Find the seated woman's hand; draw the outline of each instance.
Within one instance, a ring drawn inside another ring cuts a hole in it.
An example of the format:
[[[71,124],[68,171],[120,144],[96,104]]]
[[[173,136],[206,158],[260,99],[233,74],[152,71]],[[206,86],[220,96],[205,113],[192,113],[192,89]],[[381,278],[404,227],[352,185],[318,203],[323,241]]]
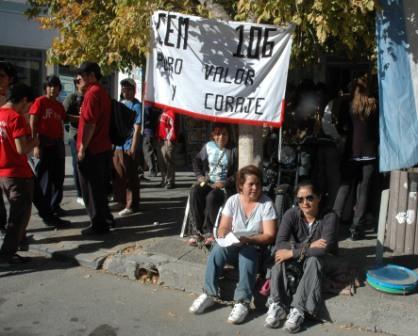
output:
[[[242,245],[251,243],[250,242],[250,238],[247,236],[242,236],[239,238],[241,246]]]
[[[315,241],[314,241],[310,244],[310,248],[326,248],[327,244],[327,243],[325,239],[319,239]]]
[[[205,176],[199,176],[197,180],[198,180],[198,183],[205,183],[207,181]]]
[[[279,249],[281,250],[277,250],[275,254],[275,261],[276,263],[280,263],[290,259],[293,258],[293,251],[289,249]]]

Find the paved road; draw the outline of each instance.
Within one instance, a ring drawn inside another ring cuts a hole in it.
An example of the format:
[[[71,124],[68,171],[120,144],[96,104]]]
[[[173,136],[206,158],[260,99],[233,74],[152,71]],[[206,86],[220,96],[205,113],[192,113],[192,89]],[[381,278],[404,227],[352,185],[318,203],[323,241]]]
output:
[[[219,307],[206,314],[199,316],[189,315],[187,309],[194,297],[189,294],[156,286],[142,284],[97,271],[77,266],[71,263],[48,259],[42,256],[35,256],[33,261],[25,267],[16,268],[13,272],[0,271],[0,336],[33,336],[37,335],[48,336],[92,336],[157,335],[261,335],[283,335],[287,333],[280,330],[270,330],[263,327],[263,311],[254,311],[248,322],[240,326],[233,326],[226,323],[226,318],[230,311],[229,307]],[[372,335],[372,333],[335,324],[317,324],[301,334],[306,335],[339,335],[343,336]]]

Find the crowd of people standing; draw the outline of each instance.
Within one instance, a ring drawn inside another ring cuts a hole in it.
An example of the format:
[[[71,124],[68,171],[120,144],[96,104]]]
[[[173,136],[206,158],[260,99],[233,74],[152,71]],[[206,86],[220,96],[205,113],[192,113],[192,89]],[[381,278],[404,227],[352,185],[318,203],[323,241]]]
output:
[[[90,226],[81,231],[82,235],[100,235],[109,233],[115,222],[109,206],[109,199],[113,198],[119,208],[118,216],[123,217],[139,211],[140,201],[140,179],[138,174],[143,150],[150,176],[155,176],[161,170],[162,180],[161,187],[175,188],[175,175],[173,151],[176,134],[175,116],[171,110],[158,113],[147,108],[145,112],[144,142],[142,138],[142,104],[135,98],[136,84],[132,78],[121,80],[121,103],[136,114],[131,133],[123,144],[113,145],[109,136],[112,108],[111,98],[100,82],[102,75],[99,65],[93,62],[84,62],[76,71],[74,78],[75,92],[67,96],[62,104],[58,98],[63,87],[58,76],[48,76],[43,86],[44,94],[35,99],[32,89],[25,84],[17,83],[17,72],[11,63],[0,61],[0,113],[2,120],[0,127],[0,190],[7,198],[10,204],[8,217],[2,196],[0,199],[0,227],[3,243],[0,252],[0,264],[11,264],[26,261],[17,252],[24,241],[33,203],[45,225],[59,229],[70,227],[72,222],[60,218],[67,214],[61,206],[65,173],[64,123],[68,123],[68,143],[71,152],[77,203],[86,208],[90,221]]]

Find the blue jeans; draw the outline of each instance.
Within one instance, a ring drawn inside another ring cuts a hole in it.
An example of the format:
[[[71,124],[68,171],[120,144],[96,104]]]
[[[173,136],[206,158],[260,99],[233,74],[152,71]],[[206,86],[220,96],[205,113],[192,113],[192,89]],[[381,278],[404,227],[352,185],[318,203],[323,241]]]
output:
[[[252,298],[255,285],[258,266],[259,251],[255,246],[251,245],[220,247],[219,245],[215,244],[208,258],[205,277],[205,292],[211,296],[218,296],[218,281],[221,274],[226,263],[236,266],[238,263],[239,273],[239,282],[234,293],[234,302],[250,302]]]

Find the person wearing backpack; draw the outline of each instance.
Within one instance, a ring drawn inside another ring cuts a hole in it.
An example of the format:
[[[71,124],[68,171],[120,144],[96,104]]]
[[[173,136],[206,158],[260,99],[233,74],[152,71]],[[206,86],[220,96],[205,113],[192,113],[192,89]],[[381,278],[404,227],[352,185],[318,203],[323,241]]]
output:
[[[139,147],[141,131],[141,124],[142,104],[135,98],[136,84],[132,78],[127,78],[120,81],[122,92],[122,103],[130,109],[134,111],[136,115],[131,134],[121,146],[116,146],[113,157],[113,162],[115,173],[113,183],[113,189],[115,197],[115,201],[119,203],[124,208],[118,213],[121,217],[126,216],[138,211],[140,190],[140,180],[137,172],[138,168],[138,163]]]
[[[111,100],[108,94],[100,84],[99,81],[102,76],[100,68],[98,64],[93,62],[83,62],[77,72],[77,79],[79,80],[81,88],[87,87],[81,107],[77,138],[77,147],[78,167],[82,194],[91,222],[91,226],[81,231],[83,235],[93,235],[110,233],[109,227],[114,225],[114,220],[109,208],[107,196],[107,187],[110,174],[109,170],[110,166],[112,145],[109,133],[111,114]]]

